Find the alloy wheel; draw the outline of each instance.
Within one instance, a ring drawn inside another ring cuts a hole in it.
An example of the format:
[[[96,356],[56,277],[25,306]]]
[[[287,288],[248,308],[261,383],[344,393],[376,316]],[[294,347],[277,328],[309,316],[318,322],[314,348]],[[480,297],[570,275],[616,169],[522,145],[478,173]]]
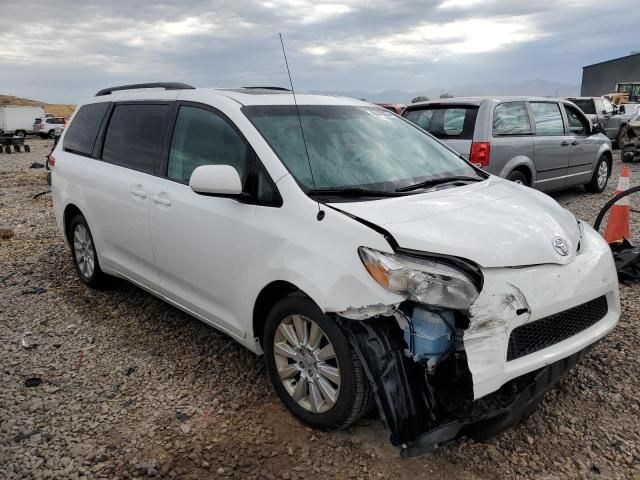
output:
[[[334,347],[325,333],[314,321],[304,315],[289,315],[283,319],[278,326],[273,339],[275,363],[281,381],[286,390],[299,406],[313,413],[323,413],[329,410],[335,405],[340,391],[341,375]]]
[[[74,230],[73,237],[74,254],[79,270],[84,277],[88,279],[93,275],[95,268],[95,252],[92,240],[86,227],[82,224],[77,224]]]
[[[608,176],[608,165],[606,161],[602,161],[600,164],[598,171],[598,175],[597,182],[599,188],[602,189],[604,188],[607,182]]]

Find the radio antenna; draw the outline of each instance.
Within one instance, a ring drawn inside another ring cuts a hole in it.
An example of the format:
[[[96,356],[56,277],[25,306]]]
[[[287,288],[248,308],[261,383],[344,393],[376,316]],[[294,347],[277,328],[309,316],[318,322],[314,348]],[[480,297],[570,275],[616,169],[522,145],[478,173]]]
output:
[[[315,189],[317,188],[314,177],[307,144],[297,102],[295,91],[289,67],[285,48],[282,34],[278,33],[282,49],[284,58],[289,80],[297,117],[303,142],[308,163],[313,187]],[[325,212],[321,209],[319,201],[317,201],[318,209],[317,219],[320,221],[324,218]]]

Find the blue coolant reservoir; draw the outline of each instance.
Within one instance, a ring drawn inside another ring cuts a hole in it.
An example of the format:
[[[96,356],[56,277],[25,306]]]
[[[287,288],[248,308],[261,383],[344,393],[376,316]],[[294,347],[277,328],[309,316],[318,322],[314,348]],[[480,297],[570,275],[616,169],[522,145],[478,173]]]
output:
[[[406,343],[411,348],[412,344],[411,340],[413,335],[413,345],[412,352],[416,361],[425,361],[430,365],[435,365],[443,354],[447,353],[453,340],[453,333],[455,330],[455,320],[453,312],[445,310],[427,310],[419,307],[415,307],[411,318],[413,325],[413,334],[411,333],[409,324],[404,325],[403,330]]]

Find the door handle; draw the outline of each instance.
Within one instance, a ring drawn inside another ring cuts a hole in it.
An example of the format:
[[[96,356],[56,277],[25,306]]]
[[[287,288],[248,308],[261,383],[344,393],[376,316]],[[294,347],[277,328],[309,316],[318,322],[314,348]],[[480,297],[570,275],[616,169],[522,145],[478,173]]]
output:
[[[134,187],[131,191],[131,192],[133,195],[142,199],[146,199],[148,196],[147,192],[146,192],[143,190],[135,188]]]
[[[567,141],[563,141],[561,144],[561,146],[567,146],[571,144]]]
[[[161,197],[157,195],[152,198],[154,203],[166,206],[171,206],[171,202],[169,199]]]
[[[574,141],[570,143],[572,144],[571,145],[575,146],[579,144],[579,143],[578,141]]]

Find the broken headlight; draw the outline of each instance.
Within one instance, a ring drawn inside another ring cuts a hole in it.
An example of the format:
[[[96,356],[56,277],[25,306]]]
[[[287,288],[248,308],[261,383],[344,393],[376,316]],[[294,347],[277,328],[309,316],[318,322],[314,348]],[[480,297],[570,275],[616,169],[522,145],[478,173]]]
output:
[[[478,296],[479,292],[471,278],[460,270],[438,261],[401,254],[391,254],[382,252],[361,246],[358,250],[361,259],[368,272],[381,286],[410,300],[423,304],[463,310],[468,309]]]

